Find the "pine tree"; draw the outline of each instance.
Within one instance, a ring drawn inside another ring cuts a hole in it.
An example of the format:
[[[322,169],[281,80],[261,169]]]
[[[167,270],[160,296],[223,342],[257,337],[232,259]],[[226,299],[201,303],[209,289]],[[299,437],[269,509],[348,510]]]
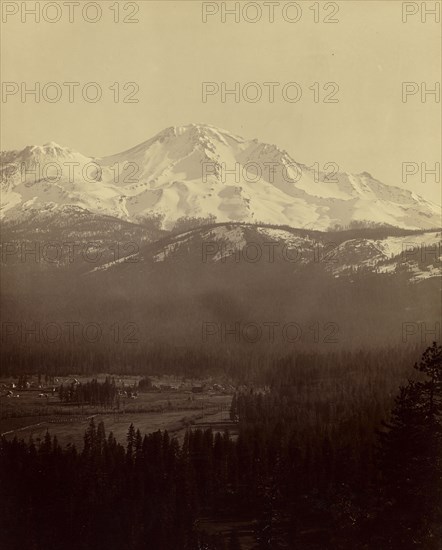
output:
[[[91,457],[95,449],[97,436],[97,431],[95,425],[94,418],[92,418],[90,422],[89,426],[84,435],[84,445],[82,453],[84,457]]]
[[[427,376],[423,381],[409,381],[408,385],[400,389],[389,423],[384,426],[389,430],[381,435],[380,459],[385,494],[388,504],[389,513],[386,519],[386,529],[390,531],[390,543],[398,545],[405,550],[418,543],[429,549],[436,548],[437,540],[442,533],[436,537],[437,515],[441,513],[442,491],[442,419],[441,415],[442,389],[442,347],[435,344],[424,352],[421,362],[414,368]]]
[[[49,433],[49,431],[46,431],[45,437],[43,442],[40,447],[40,453],[48,455],[51,453],[52,449],[52,439]]]
[[[126,455],[128,460],[131,462],[133,458],[135,446],[136,436],[135,428],[131,422],[128,432],[127,437],[127,451]]]
[[[106,437],[104,423],[100,421],[97,427],[97,446],[98,452],[100,455],[103,453],[105,445],[106,445]]]
[[[140,430],[138,429],[137,429],[135,434],[134,443],[134,449],[135,459],[136,461],[141,463],[142,457],[142,445],[143,441]]]
[[[435,422],[442,412],[442,346],[438,346],[435,341],[432,346],[425,351],[420,362],[415,364],[414,368],[427,376],[428,380],[419,383],[418,385],[421,391],[421,402],[424,413],[429,422]]]

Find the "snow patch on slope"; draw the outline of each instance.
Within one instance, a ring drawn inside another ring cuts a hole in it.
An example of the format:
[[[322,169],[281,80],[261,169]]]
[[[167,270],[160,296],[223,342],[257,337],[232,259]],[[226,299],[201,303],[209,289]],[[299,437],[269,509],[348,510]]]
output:
[[[329,181],[325,173],[316,174],[312,169],[294,161],[288,153],[274,145],[261,143],[257,140],[245,140],[228,132],[209,125],[190,124],[166,129],[147,141],[119,154],[101,158],[88,157],[52,142],[41,146],[29,146],[21,151],[10,151],[1,154],[2,205],[0,218],[14,219],[22,208],[43,208],[51,202],[54,209],[70,205],[134,222],[159,214],[164,217],[164,227],[170,229],[179,217],[202,217],[215,216],[219,222],[257,222],[325,230],[337,223],[347,225],[352,221],[367,221],[413,229],[440,227],[440,209],[435,205],[405,190],[383,184],[367,173],[353,175],[341,172],[335,175],[336,181]],[[73,179],[66,166],[60,179],[34,178],[28,175],[24,181],[17,167],[23,163],[28,170],[53,162],[62,164],[74,162]],[[86,165],[88,177],[83,176]]]

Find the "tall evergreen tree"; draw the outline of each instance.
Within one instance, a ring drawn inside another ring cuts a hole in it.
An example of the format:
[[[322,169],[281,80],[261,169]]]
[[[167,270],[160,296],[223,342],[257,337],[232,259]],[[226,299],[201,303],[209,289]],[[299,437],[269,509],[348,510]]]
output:
[[[387,542],[393,548],[397,546],[403,549],[414,548],[418,545],[427,549],[438,549],[442,534],[440,518],[442,511],[442,362],[442,347],[435,343],[424,352],[420,363],[415,364],[415,369],[426,375],[423,380],[410,380],[407,386],[401,388],[393,409],[390,421],[386,426],[388,431],[381,434],[381,468],[388,512],[385,518],[385,530],[389,533]]]

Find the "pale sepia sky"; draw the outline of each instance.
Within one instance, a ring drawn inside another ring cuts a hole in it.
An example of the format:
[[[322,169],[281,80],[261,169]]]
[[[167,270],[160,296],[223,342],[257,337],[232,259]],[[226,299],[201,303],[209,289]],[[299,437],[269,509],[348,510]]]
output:
[[[430,94],[424,104],[418,93],[402,103],[402,81],[426,83],[429,89],[441,80],[440,27],[430,15],[423,24],[419,13],[402,23],[402,1],[346,0],[339,2],[338,24],[315,23],[310,1],[298,1],[303,13],[297,24],[284,21],[281,11],[283,0],[275,8],[275,22],[270,24],[266,9],[260,22],[235,22],[231,16],[222,24],[219,13],[202,23],[202,2],[186,1],[139,1],[138,24],[114,23],[110,7],[114,2],[100,1],[104,16],[98,23],[87,23],[79,15],[69,24],[66,9],[59,22],[21,23],[19,13],[2,24],[2,81],[29,83],[98,82],[103,90],[103,100],[94,104],[86,103],[77,91],[75,103],[68,103],[66,87],[59,103],[35,102],[31,97],[23,104],[17,94],[2,103],[1,148],[5,150],[53,141],[91,156],[102,156],[120,152],[148,139],[166,127],[191,123],[209,123],[248,138],[276,144],[288,151],[296,161],[306,164],[336,162],[342,170],[353,172],[367,171],[385,183],[401,186],[402,162],[427,162],[429,168],[439,161],[441,148],[440,106]],[[206,81],[233,83],[264,82],[298,82],[304,93],[298,103],[285,102],[277,88],[273,104],[264,97],[258,103],[234,102],[231,95],[224,104],[217,95],[202,103],[201,86]],[[410,178],[406,187],[440,204],[440,186],[430,174],[424,184],[417,175]],[[110,85],[131,81],[139,83],[138,103],[114,103]],[[337,82],[339,103],[315,103],[309,87],[314,83]],[[121,1],[121,17],[128,14]]]

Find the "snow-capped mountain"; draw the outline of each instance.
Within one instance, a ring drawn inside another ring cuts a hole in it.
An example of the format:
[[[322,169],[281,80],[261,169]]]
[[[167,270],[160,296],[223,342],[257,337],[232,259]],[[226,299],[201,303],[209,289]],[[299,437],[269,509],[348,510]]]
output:
[[[411,229],[424,229],[441,227],[440,207],[406,190],[381,183],[366,172],[354,175],[340,171],[334,174],[319,172],[295,161],[287,152],[277,147],[254,140],[246,140],[210,125],[191,125],[167,128],[151,139],[127,151],[105,158],[92,158],[54,143],[1,153],[2,202],[0,216],[5,221],[16,220],[27,211],[56,211],[61,208],[74,207],[85,209],[93,214],[106,215],[130,222],[140,223],[152,217],[161,217],[164,229],[171,229],[179,218],[207,218],[221,222],[255,222],[325,230],[337,224],[346,225],[355,221],[382,224]]]

